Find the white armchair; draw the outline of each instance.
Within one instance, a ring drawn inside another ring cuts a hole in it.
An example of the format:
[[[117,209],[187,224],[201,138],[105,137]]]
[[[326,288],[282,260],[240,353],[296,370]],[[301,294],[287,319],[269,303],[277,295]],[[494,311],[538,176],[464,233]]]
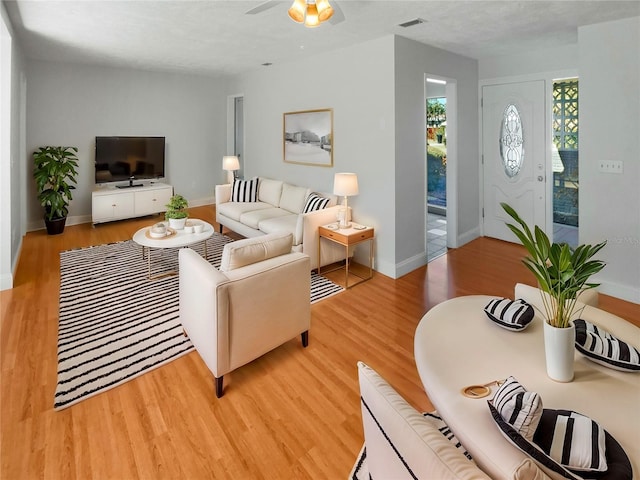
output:
[[[214,375],[217,398],[223,396],[223,376],[248,363],[297,336],[301,335],[303,347],[308,346],[308,331],[310,327],[310,278],[309,256],[291,251],[292,235],[276,233],[225,244],[220,270],[216,268],[191,249],[182,249],[179,253],[179,285],[180,317],[184,330],[207,366]]]

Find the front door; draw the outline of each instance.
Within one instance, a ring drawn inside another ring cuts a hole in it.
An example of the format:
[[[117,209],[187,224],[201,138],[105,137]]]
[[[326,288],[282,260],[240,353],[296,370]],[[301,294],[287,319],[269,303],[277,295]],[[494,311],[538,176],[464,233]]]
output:
[[[512,242],[517,240],[512,232],[505,226],[505,222],[512,220],[499,205],[502,201],[512,206],[531,228],[535,224],[545,230],[546,206],[546,163],[545,134],[546,130],[545,111],[545,81],[539,81],[483,86],[482,91],[483,166],[484,189],[483,212],[484,235]]]

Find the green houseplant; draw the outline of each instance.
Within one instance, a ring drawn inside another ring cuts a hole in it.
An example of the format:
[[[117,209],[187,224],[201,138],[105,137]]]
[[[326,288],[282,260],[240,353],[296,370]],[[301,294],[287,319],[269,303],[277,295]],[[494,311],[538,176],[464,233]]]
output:
[[[541,294],[545,320],[544,327],[544,344],[547,375],[552,379],[559,382],[571,382],[574,376],[574,356],[575,328],[572,322],[574,315],[577,311],[577,298],[581,291],[599,286],[594,283],[587,283],[589,278],[604,268],[605,263],[591,258],[605,246],[606,241],[595,245],[581,245],[574,249],[565,243],[552,243],[542,229],[535,225],[533,233],[512,207],[504,203],[500,204],[509,216],[514,219],[517,225],[506,223],[507,227],[515,234],[525,247],[529,255],[523,259],[523,263],[536,277]]]
[[[169,203],[166,205],[167,209],[165,215],[165,219],[169,221],[169,226],[176,229],[183,229],[187,218],[188,218],[188,213],[186,209],[188,206],[188,202],[182,195],[176,194],[171,197]]]
[[[76,179],[78,172],[78,160],[76,155],[78,151],[77,147],[44,146],[33,153],[34,163],[34,169],[33,176],[35,180],[38,194],[38,200],[45,210],[45,222],[48,233],[52,235],[62,233],[66,222],[69,204],[72,199],[71,190],[75,188]]]
[[[515,234],[525,247],[529,255],[523,259],[523,263],[536,277],[540,290],[548,294],[542,296],[545,310],[544,314],[547,322],[556,328],[567,328],[576,310],[576,301],[579,293],[583,290],[593,288],[600,285],[595,283],[587,283],[589,278],[603,269],[606,263],[591,258],[606,245],[606,241],[595,245],[581,245],[574,249],[565,243],[551,243],[547,235],[536,225],[533,233],[512,207],[505,203],[501,203],[502,208],[518,225],[507,223],[507,227]]]

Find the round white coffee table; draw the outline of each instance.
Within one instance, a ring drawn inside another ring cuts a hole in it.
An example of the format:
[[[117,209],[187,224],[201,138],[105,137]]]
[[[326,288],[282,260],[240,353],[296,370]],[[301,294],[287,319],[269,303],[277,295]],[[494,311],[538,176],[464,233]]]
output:
[[[204,226],[202,232],[198,233],[188,233],[183,230],[171,230],[171,234],[161,238],[152,238],[149,233],[151,226],[140,229],[133,236],[133,241],[142,246],[143,254],[143,258],[147,258],[148,272],[147,278],[151,280],[177,273],[174,270],[153,276],[151,274],[151,251],[154,249],[163,249],[187,247],[202,242],[204,246],[204,258],[207,258],[207,246],[206,241],[214,234],[214,229],[212,225],[202,220],[194,219],[188,219],[194,223],[200,223]]]

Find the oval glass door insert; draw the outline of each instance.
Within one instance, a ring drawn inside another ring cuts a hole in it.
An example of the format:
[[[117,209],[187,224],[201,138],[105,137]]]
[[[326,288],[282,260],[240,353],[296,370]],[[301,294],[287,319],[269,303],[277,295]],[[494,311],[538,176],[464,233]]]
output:
[[[522,167],[524,159],[524,145],[521,117],[515,105],[509,104],[505,110],[503,116],[500,133],[500,153],[506,175],[510,178],[515,177],[520,171]]]

